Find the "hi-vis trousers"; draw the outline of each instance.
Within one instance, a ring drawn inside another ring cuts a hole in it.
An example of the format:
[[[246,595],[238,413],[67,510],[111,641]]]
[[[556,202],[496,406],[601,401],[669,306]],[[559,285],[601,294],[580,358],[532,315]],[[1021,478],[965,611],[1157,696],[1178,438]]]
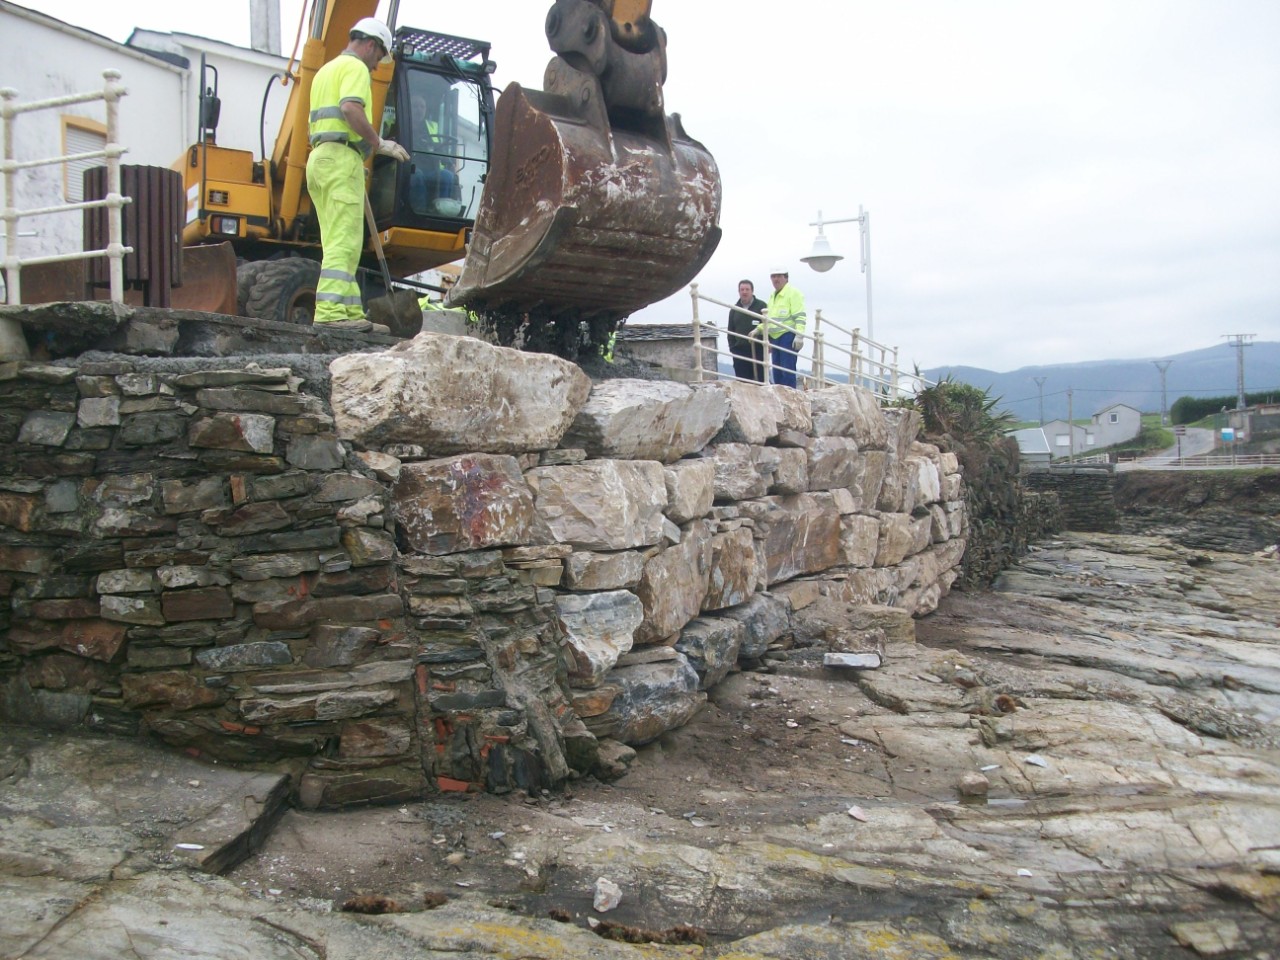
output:
[[[323,142],[312,148],[307,164],[307,186],[320,226],[323,256],[316,298],[315,323],[321,323],[365,318],[355,274],[363,245],[365,177],[361,154],[340,142]]]

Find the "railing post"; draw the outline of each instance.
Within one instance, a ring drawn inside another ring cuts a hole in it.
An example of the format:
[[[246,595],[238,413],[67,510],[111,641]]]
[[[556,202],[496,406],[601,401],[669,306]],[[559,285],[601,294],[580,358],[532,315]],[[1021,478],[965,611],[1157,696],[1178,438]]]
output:
[[[3,174],[4,186],[5,255],[4,268],[7,303],[14,304],[20,303],[20,262],[17,255],[17,241],[18,233],[13,164],[15,160],[14,139],[13,101],[18,95],[14,88],[4,88],[1,92],[0,114],[3,118],[4,148]],[[0,359],[27,359],[30,355],[21,324],[16,318],[7,317],[0,321]]]
[[[763,340],[763,350],[764,384],[773,384],[773,372],[770,325],[770,318],[766,307],[761,325],[761,333]]]
[[[701,338],[701,326],[699,314],[698,295],[698,283],[691,283],[690,289],[692,308],[693,345],[695,373],[695,382],[703,382],[703,372]]]
[[[818,368],[823,349],[818,346],[822,341],[822,307],[818,307],[813,313],[813,359],[810,364],[813,368],[809,373],[809,378],[804,381],[810,384],[817,378],[819,387],[822,387],[822,377],[819,373]],[[800,368],[800,349],[796,348],[796,368]]]
[[[860,337],[860,328],[855,327],[852,331],[851,338],[851,358],[850,383],[854,385],[860,385],[862,378],[862,361]]]
[[[17,236],[17,215],[15,205],[12,164],[15,159],[12,102],[19,94],[15,89],[6,87],[0,91],[0,98],[4,99],[0,106],[0,117],[3,121],[4,146],[3,171],[4,189],[3,193],[4,205],[3,213],[6,243],[4,265],[6,285],[6,303],[16,304],[20,293],[18,272],[20,265],[16,256]]]
[[[103,71],[105,82],[104,98],[106,103],[107,151],[106,163],[108,172],[108,246],[110,295],[113,303],[122,304],[124,288],[123,273],[123,259],[124,253],[121,209],[124,205],[121,188],[120,156],[122,152],[118,139],[118,102],[124,91],[118,82],[122,74],[113,68]]]
[[[898,395],[899,373],[899,349],[896,345],[893,349],[893,361],[891,375],[891,386],[889,395],[891,399],[897,399]]]
[[[824,340],[825,334],[816,331],[814,335],[813,358],[812,362],[813,368],[813,377],[816,381],[819,389],[825,387]]]

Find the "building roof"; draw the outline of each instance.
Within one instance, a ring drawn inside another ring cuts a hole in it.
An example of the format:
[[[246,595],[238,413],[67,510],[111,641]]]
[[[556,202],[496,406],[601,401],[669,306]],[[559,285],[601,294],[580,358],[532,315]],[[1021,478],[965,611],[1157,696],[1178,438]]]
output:
[[[624,325],[619,330],[619,339],[626,341],[693,340],[693,324],[646,324],[638,323]],[[715,337],[718,332],[717,328],[709,324],[702,324],[702,338]]]
[[[1131,405],[1121,402],[1117,402],[1109,405],[1100,409],[1092,415],[1096,417],[1116,408],[1123,407],[1133,411],[1141,416],[1141,411]]]
[[[1020,452],[1023,456],[1038,454],[1048,455],[1052,452],[1043,428],[1035,427],[1013,431],[1011,435],[1018,444]]]
[[[129,48],[139,50],[165,61],[189,67],[188,59],[183,55],[184,49],[191,49],[223,56],[247,62],[256,62],[266,66],[278,68],[287,62],[283,56],[197,35],[178,32],[157,31],[144,28],[134,28],[126,42]]]

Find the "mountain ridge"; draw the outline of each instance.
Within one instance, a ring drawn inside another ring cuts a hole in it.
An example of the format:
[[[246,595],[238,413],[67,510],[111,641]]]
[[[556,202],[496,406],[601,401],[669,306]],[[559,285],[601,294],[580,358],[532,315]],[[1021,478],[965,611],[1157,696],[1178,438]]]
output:
[[[1180,396],[1235,396],[1237,391],[1237,348],[1226,343],[1187,352],[1144,359],[1118,359],[1029,366],[1002,373],[964,365],[935,367],[920,372],[933,382],[947,377],[982,389],[999,398],[998,409],[1013,413],[1021,421],[1039,421],[1042,396],[1044,422],[1056,419],[1084,419],[1119,402],[1149,414],[1161,411],[1161,376],[1155,361],[1169,361],[1165,376],[1165,397],[1169,408]],[[1280,342],[1254,341],[1244,348],[1245,389],[1249,393],[1274,391],[1280,402]],[[1034,378],[1045,378],[1041,387]]]

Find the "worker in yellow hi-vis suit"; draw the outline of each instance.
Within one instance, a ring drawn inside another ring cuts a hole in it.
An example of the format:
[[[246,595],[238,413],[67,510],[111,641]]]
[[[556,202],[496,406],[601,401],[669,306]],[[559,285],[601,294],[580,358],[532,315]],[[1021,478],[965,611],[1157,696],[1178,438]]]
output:
[[[372,72],[379,62],[389,61],[392,37],[385,23],[367,16],[352,27],[346,49],[317,72],[311,87],[309,138],[311,149],[307,164],[307,185],[320,227],[323,256],[316,298],[315,323],[353,331],[370,330],[373,325],[365,319],[356,273],[363,242],[365,189],[364,160],[375,152],[402,161],[410,159],[406,150],[396,142],[380,138],[372,123]]]

